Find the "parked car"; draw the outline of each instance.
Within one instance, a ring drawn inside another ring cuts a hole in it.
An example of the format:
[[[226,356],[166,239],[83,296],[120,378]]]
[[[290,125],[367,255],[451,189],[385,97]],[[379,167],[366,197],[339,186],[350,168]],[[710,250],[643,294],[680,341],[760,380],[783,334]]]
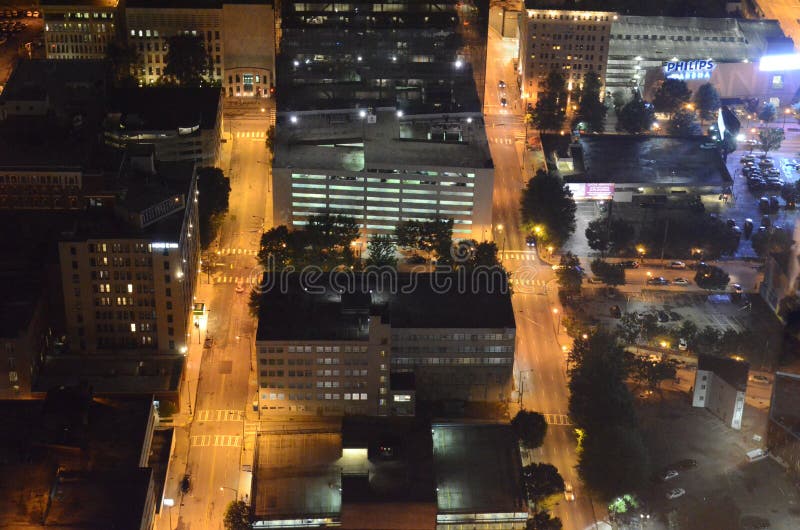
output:
[[[676,488],[671,490],[667,493],[666,498],[669,500],[673,500],[685,495],[686,491],[682,488]]]
[[[632,260],[626,260],[628,261],[623,261],[620,263],[624,268],[628,268],[633,269],[639,268],[639,262]]]
[[[679,351],[687,351],[688,349],[688,343],[686,339],[684,338],[680,338],[678,343],[678,347]]]
[[[761,375],[751,375],[750,378],[751,381],[764,384],[768,384],[770,383],[770,379],[768,377]]]
[[[669,322],[670,318],[669,319],[669,314],[665,311],[660,309],[657,313],[657,317],[659,322],[662,323]]]
[[[742,286],[740,285],[741,284],[735,283],[731,286],[735,294],[742,294],[743,292]]]
[[[575,496],[573,487],[571,483],[566,483],[564,492],[565,498],[568,501],[573,501],[575,500]]]
[[[674,285],[683,286],[687,286],[691,284],[691,282],[685,278],[679,277],[674,279],[673,278],[672,282]]]
[[[680,261],[672,261],[669,266],[672,269],[686,269],[686,265],[684,262]]]
[[[675,470],[668,470],[663,473],[662,478],[665,481],[670,480],[679,476],[679,472]]]
[[[762,227],[766,227],[768,229],[771,225],[772,223],[770,217],[767,215],[763,215],[761,219],[761,225]]]
[[[673,467],[681,469],[689,469],[697,467],[697,461],[694,459],[684,459],[675,463]]]
[[[650,278],[647,280],[647,284],[650,285],[668,285],[669,283],[670,282],[663,277],[653,277],[655,278]]]
[[[768,198],[769,197],[763,196],[759,199],[759,210],[763,212],[766,212],[770,210],[770,202]]]

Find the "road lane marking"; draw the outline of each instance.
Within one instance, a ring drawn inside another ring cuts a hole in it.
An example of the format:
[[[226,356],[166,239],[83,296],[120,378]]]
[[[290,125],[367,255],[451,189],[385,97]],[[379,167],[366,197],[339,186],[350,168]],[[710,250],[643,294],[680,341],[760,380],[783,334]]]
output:
[[[244,414],[243,410],[225,409],[212,410],[208,409],[209,410],[201,410],[197,412],[196,419],[201,422],[212,421],[240,421],[244,419]]]
[[[572,424],[571,420],[568,415],[562,414],[543,414],[548,425],[564,425],[568,426]]]

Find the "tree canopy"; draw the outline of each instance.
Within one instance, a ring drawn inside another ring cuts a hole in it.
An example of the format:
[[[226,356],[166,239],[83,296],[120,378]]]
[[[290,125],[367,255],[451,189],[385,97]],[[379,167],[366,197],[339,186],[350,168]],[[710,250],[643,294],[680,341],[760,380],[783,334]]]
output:
[[[780,229],[775,228],[764,232],[757,232],[752,235],[751,240],[751,244],[753,249],[759,257],[763,258],[769,255],[785,253],[791,248],[794,243],[792,235],[790,231],[782,228]]]
[[[722,269],[716,266],[706,265],[703,267],[698,267],[694,280],[698,287],[709,289],[724,289],[730,281],[729,275]]]
[[[775,150],[779,149],[784,138],[784,130],[780,128],[762,128],[758,130],[758,142],[759,148],[763,151],[765,156],[767,155],[769,151]]]
[[[580,293],[583,273],[580,267],[580,262],[579,258],[570,252],[567,252],[560,257],[559,266],[556,271],[556,275],[559,288],[559,292],[569,297]]]
[[[695,120],[696,116],[694,111],[686,109],[680,109],[674,112],[668,123],[668,133],[671,135],[684,137],[701,135],[701,128]]]
[[[551,244],[557,247],[561,247],[575,230],[576,224],[575,216],[576,206],[572,193],[562,179],[556,175],[540,170],[528,182],[521,199],[521,213],[523,226],[527,231],[536,233],[538,242],[545,244]]]
[[[182,86],[195,87],[200,86],[207,82],[207,78],[213,70],[213,64],[211,55],[205,46],[205,41],[201,36],[184,33],[172,36],[167,38],[167,52],[165,60],[164,75],[168,80],[173,80]]]
[[[511,424],[522,444],[531,449],[539,447],[542,445],[547,432],[547,424],[544,416],[541,413],[522,410],[512,419]]]
[[[655,120],[653,107],[642,100],[638,91],[634,91],[632,99],[623,105],[618,114],[618,129],[623,130],[631,134],[637,134],[648,131],[652,127]]]
[[[712,83],[705,83],[699,87],[694,96],[694,102],[701,119],[702,120],[713,120],[721,106],[720,97],[718,92]]]
[[[226,508],[223,521],[226,530],[251,530],[251,525],[249,508],[245,502],[236,500],[238,501],[232,501]]]
[[[758,116],[759,120],[768,123],[774,121],[777,116],[777,110],[774,104],[767,102],[763,106],[759,111]]]
[[[688,88],[686,83],[682,80],[672,78],[668,78],[663,81],[654,94],[652,103],[656,111],[671,115],[683,107],[690,101],[692,93]]]
[[[532,123],[536,129],[544,131],[557,131],[561,129],[566,117],[566,104],[567,94],[565,81],[562,75],[553,69],[548,75],[544,81],[542,94],[540,94],[533,108],[532,117]]]
[[[396,226],[395,232],[396,242],[398,246],[408,251],[421,251],[427,253],[432,257],[438,258],[440,262],[449,262],[451,258],[453,220],[437,217],[428,221],[403,221]]]
[[[522,473],[529,499],[535,502],[538,502],[551,495],[564,492],[565,484],[563,479],[556,467],[550,464],[542,463],[534,463],[523,467]]]
[[[595,276],[600,278],[605,284],[614,286],[626,284],[625,269],[621,264],[611,263],[598,258],[592,261],[590,265],[592,271]]]
[[[573,129],[579,124],[583,123],[589,132],[604,132],[605,128],[605,121],[607,110],[600,96],[601,82],[597,72],[591,71],[584,76],[583,85],[580,92],[578,108],[573,123]]]
[[[605,252],[617,253],[625,250],[632,244],[635,233],[635,230],[632,224],[619,217],[612,217],[610,218],[598,218],[590,222],[585,231],[585,235],[590,248],[594,250],[600,251],[602,256]]]
[[[367,247],[369,256],[366,261],[367,265],[378,267],[384,266],[395,267],[397,263],[396,250],[396,246],[393,237],[387,234],[375,234],[370,237]]]
[[[229,178],[225,176],[221,169],[214,167],[202,167],[197,170],[198,210],[199,227],[201,247],[206,250],[216,237],[220,226],[228,210],[229,196],[231,190]]]

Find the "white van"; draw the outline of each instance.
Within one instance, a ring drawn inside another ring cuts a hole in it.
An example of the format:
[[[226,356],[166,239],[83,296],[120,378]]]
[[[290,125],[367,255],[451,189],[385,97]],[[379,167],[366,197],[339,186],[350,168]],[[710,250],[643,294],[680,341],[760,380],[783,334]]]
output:
[[[746,455],[749,462],[755,462],[763,459],[768,456],[768,452],[763,449],[755,449],[747,452]]]

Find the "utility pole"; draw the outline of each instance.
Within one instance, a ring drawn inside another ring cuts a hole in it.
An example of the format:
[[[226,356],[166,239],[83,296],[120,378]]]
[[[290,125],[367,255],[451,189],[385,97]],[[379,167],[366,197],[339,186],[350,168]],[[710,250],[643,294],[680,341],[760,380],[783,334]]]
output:
[[[664,265],[664,255],[669,225],[669,218],[666,218],[665,228],[663,242],[662,241],[661,258],[661,262],[662,268]]]

